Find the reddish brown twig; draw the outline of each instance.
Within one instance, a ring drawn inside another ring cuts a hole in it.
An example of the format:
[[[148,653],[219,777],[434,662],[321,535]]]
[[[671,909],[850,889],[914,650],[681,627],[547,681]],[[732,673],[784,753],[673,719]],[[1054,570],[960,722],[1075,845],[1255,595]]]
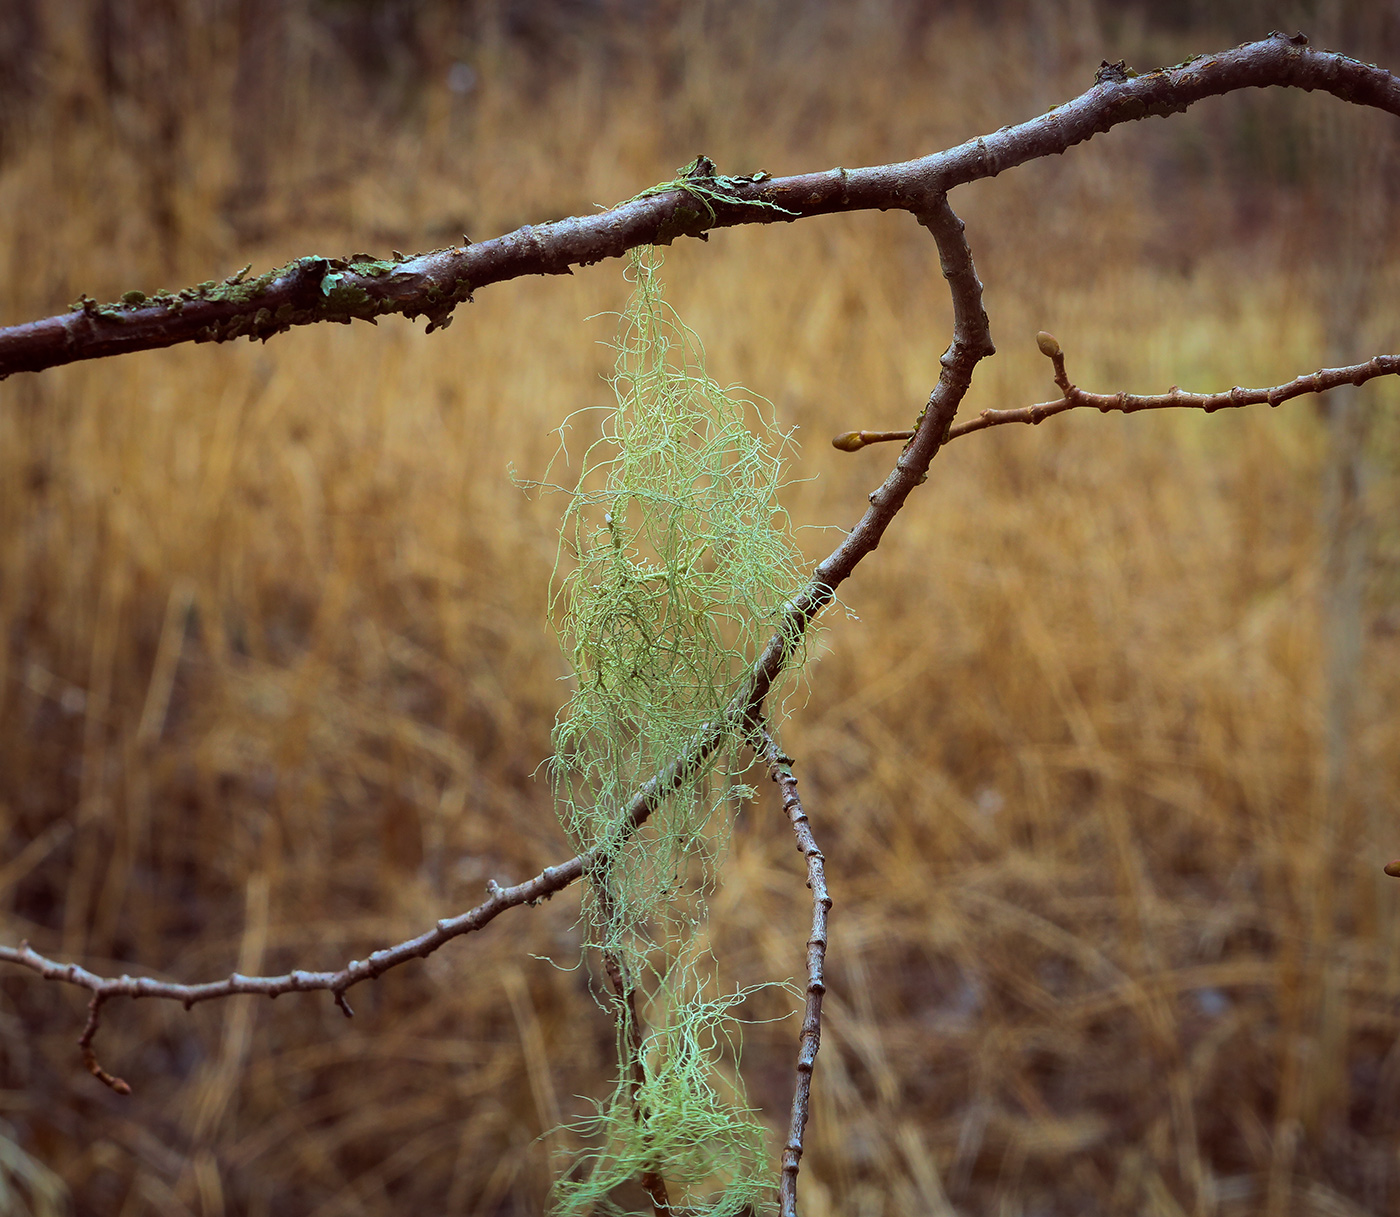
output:
[[[1163,395],[1139,395],[1126,393],[1098,394],[1084,390],[1070,382],[1065,371],[1063,351],[1055,337],[1042,331],[1036,338],[1041,350],[1054,364],[1056,382],[1064,394],[1058,400],[1005,410],[986,409],[977,418],[953,425],[947,435],[948,440],[996,426],[1011,423],[1038,424],[1048,418],[1078,408],[1094,408],[1102,413],[1165,409],[1197,409],[1209,413],[1224,409],[1266,404],[1275,407],[1285,401],[1309,394],[1321,394],[1345,385],[1359,386],[1377,377],[1400,374],[1400,355],[1379,355],[1361,364],[1315,371],[1274,387],[1247,389],[1239,386],[1217,394],[1188,393],[1175,386]],[[836,436],[831,442],[838,450],[855,451],[872,444],[909,439],[914,432],[906,431],[853,431]]]
[[[812,893],[813,908],[811,930],[807,943],[807,980],[795,1085],[788,1134],[783,1150],[780,1189],[780,1217],[797,1217],[797,1187],[805,1128],[808,1120],[813,1070],[820,1045],[822,1001],[825,992],[824,963],[828,937],[827,932],[828,916],[832,903],[825,881],[824,856],[817,845],[799,795],[792,758],[784,754],[766,727],[759,725],[757,750],[767,765],[770,778],[780,787],[783,806],[807,866],[807,885]]]
[[[669,244],[679,236],[702,236],[711,229],[868,209],[918,211],[926,198],[1075,146],[1122,123],[1182,112],[1199,100],[1249,87],[1283,86],[1326,91],[1351,102],[1400,115],[1400,80],[1384,70],[1333,52],[1309,48],[1304,38],[1278,35],[1139,76],[1101,70],[1089,91],[1046,114],[920,159],[859,169],[837,169],[788,177],[717,178],[699,208],[692,191],[678,188],[638,197],[599,214],[523,228],[492,240],[382,261],[359,253],[346,258],[304,257],[252,279],[237,275],[170,293],[127,292],[119,302],[102,305],[84,296],[64,315],[0,329],[0,376],[190,341],[263,340],[296,326],[325,321],[375,320],[382,315],[428,316],[431,329],[448,325],[454,308],[484,286],[528,275],[565,274],[647,244]]]
[[[114,1076],[102,1067],[93,1048],[93,1041],[100,1024],[100,1014],[101,1008],[106,999],[101,993],[94,993],[89,1003],[89,1012],[87,1022],[78,1041],[84,1065],[93,1076],[120,1095],[130,1095],[131,1089],[128,1083],[119,1077]]]

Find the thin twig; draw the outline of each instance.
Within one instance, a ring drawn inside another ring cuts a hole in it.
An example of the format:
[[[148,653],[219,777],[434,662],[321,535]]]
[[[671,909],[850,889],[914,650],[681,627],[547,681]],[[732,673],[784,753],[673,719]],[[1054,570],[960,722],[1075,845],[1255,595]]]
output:
[[[117,1093],[123,1095],[130,1095],[131,1089],[128,1083],[122,1079],[111,1074],[101,1066],[93,1046],[93,1041],[100,1024],[100,1011],[106,999],[101,993],[94,993],[89,1003],[89,1012],[86,1024],[78,1042],[85,1066],[93,1076]]]
[[[807,868],[807,885],[812,893],[813,908],[811,930],[807,943],[807,980],[795,1085],[788,1135],[782,1155],[780,1191],[780,1217],[797,1217],[797,1185],[805,1128],[808,1120],[813,1070],[820,1045],[822,1001],[825,992],[824,963],[828,937],[828,916],[832,903],[825,880],[824,857],[814,839],[792,769],[793,760],[782,751],[768,729],[760,725],[758,747],[761,758],[767,763],[769,775],[782,791],[783,809],[789,820]]]
[[[1070,148],[1122,123],[1182,112],[1199,100],[1249,87],[1281,86],[1326,91],[1347,101],[1400,115],[1400,80],[1384,70],[1337,53],[1311,49],[1304,38],[1274,34],[1262,40],[1133,77],[1125,71],[1101,70],[1089,91],[1043,115],[920,159],[852,170],[842,168],[788,177],[715,178],[725,188],[705,194],[706,207],[696,207],[696,177],[682,187],[637,197],[602,213],[525,227],[489,241],[385,260],[358,253],[347,258],[303,257],[252,279],[243,273],[169,293],[127,292],[119,302],[102,305],[84,295],[66,314],[0,329],[0,377],[78,361],[196,341],[263,340],[296,326],[328,321],[370,320],[392,313],[429,317],[429,328],[446,327],[456,306],[487,285],[533,274],[564,274],[647,245],[742,224],[784,222],[843,211],[917,209],[927,197]]]
[[[1050,355],[1043,341],[1041,348],[1056,365],[1056,378],[1064,396],[1054,401],[1004,410],[986,409],[976,418],[951,426],[947,440],[1008,423],[1038,424],[1048,418],[1078,408],[1094,408],[1102,413],[1165,409],[1195,409],[1210,413],[1225,409],[1265,404],[1275,407],[1298,396],[1324,393],[1346,385],[1358,386],[1378,377],[1400,374],[1400,355],[1378,355],[1364,363],[1337,368],[1321,369],[1269,388],[1235,388],[1216,394],[1191,393],[1174,386],[1164,395],[1140,395],[1127,393],[1099,394],[1084,390],[1070,382],[1064,372],[1063,354]],[[911,439],[913,431],[861,431],[846,432],[833,438],[832,445],[842,451],[855,451],[874,444]],[[1043,331],[1037,340],[1048,340],[1058,353],[1059,343]]]

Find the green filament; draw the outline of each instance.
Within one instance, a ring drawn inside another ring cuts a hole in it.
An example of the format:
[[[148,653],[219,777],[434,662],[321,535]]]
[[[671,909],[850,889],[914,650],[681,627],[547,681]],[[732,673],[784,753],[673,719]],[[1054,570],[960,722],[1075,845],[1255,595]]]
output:
[[[747,993],[714,997],[703,963],[704,898],[737,801],[751,792],[738,781],[749,765],[738,725],[724,713],[779,621],[782,607],[802,579],[787,517],[778,502],[788,436],[774,429],[768,405],[719,386],[706,375],[699,343],[662,299],[654,250],[633,255],[634,292],[620,324],[613,407],[585,458],[565,515],[552,604],[577,686],[556,725],[551,770],[560,818],[577,849],[598,851],[583,909],[589,945],[605,952],[636,997],[641,1051],[633,1053],[629,1003],[613,996],[619,1023],[619,1081],[612,1099],[577,1129],[595,1143],[555,1192],[560,1214],[618,1211],[611,1194],[627,1180],[649,1171],[666,1179],[674,1212],[722,1217],[739,1213],[775,1182],[764,1149],[765,1133],[748,1107],[737,1075],[738,1035],[733,1009]],[[687,751],[718,723],[723,737],[710,762],[685,775],[641,830],[633,832],[625,810],[640,785]]]

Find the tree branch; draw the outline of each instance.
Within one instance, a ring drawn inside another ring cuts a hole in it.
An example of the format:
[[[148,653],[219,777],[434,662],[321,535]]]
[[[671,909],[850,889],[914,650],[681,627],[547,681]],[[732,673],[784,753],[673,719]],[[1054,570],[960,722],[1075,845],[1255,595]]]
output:
[[[914,488],[921,483],[968,388],[976,362],[994,352],[981,292],[962,224],[941,194],[921,201],[915,214],[936,238],[943,274],[949,283],[954,306],[954,338],[941,360],[943,369],[914,434],[885,483],[869,496],[870,506],[832,554],[816,567],[806,587],[784,606],[780,624],[721,719],[704,727],[687,750],[638,790],[627,810],[628,832],[641,828],[665,795],[680,787],[735,732],[750,733],[759,719],[765,699],[816,616],[831,602],[836,590],[868,553],[872,552]],[[116,996],[160,998],[182,1002],[187,1009],[200,1002],[250,993],[274,998],[286,992],[329,991],[348,1018],[353,1013],[344,995],[349,988],[415,958],[425,958],[452,939],[483,928],[508,908],[539,902],[568,886],[599,860],[598,851],[592,849],[511,888],[488,883],[489,900],[459,916],[438,921],[434,929],[329,973],[295,970],[282,976],[250,977],[235,973],[220,981],[184,985],[145,977],[102,977],[75,964],[63,964],[38,954],[25,941],[17,948],[0,945],[0,961],[24,966],[46,978],[75,985],[93,993],[94,1001],[81,1044],[88,1067],[109,1086],[118,1080],[96,1068],[91,1046],[101,1004]]]
[[[1099,394],[1080,389],[1067,378],[1062,347],[1053,336],[1043,331],[1036,336],[1039,348],[1054,364],[1056,382],[1064,394],[1058,400],[1005,410],[985,409],[977,418],[953,425],[948,432],[948,440],[1003,424],[1020,423],[1035,425],[1052,416],[1078,408],[1093,408],[1102,413],[1165,409],[1198,409],[1208,412],[1268,403],[1272,408],[1290,399],[1310,394],[1322,394],[1345,385],[1359,386],[1378,377],[1400,374],[1400,355],[1377,355],[1364,363],[1338,368],[1322,369],[1273,387],[1248,389],[1238,386],[1217,394],[1190,393],[1173,386],[1167,394],[1141,395],[1127,393]],[[876,443],[910,440],[914,430],[874,431],[861,430],[842,433],[831,440],[836,449],[853,452]]]
[[[807,885],[812,892],[813,909],[811,930],[807,944],[807,981],[795,1086],[787,1140],[783,1149],[780,1188],[780,1217],[797,1217],[797,1185],[805,1128],[808,1120],[812,1074],[820,1044],[822,1000],[825,992],[824,963],[827,944],[827,921],[832,902],[827,889],[824,871],[824,857],[813,836],[792,769],[792,758],[784,754],[766,726],[759,724],[755,748],[768,767],[769,776],[782,791],[783,808],[788,817],[807,865]]]
[[[712,229],[860,210],[920,210],[925,199],[1036,159],[1064,151],[1124,122],[1179,113],[1201,99],[1249,87],[1283,86],[1325,91],[1347,101],[1400,115],[1400,80],[1384,70],[1333,52],[1310,49],[1303,37],[1279,35],[1135,77],[1120,65],[1104,65],[1089,91],[1041,116],[916,160],[851,170],[839,169],[782,178],[718,176],[702,156],[669,188],[655,188],[598,215],[524,227],[492,240],[387,261],[356,253],[345,259],[306,256],[250,280],[243,273],[170,293],[126,292],[120,301],[102,306],[84,295],[67,314],[0,329],[0,377],[83,360],[198,341],[225,341],[242,336],[263,340],[293,327],[325,321],[375,320],[382,315],[427,316],[430,329],[446,327],[456,306],[487,285],[533,274],[565,274],[647,244],[668,244],[681,236],[703,237]]]

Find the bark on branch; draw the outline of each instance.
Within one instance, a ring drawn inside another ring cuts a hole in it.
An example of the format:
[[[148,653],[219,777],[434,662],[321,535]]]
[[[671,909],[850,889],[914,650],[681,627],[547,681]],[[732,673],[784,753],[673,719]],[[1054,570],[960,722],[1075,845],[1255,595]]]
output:
[[[1134,77],[1120,65],[1104,65],[1089,91],[1039,117],[912,161],[848,170],[843,168],[782,178],[718,176],[709,160],[700,156],[685,176],[597,215],[525,227],[495,239],[388,261],[357,253],[348,258],[304,257],[252,279],[244,273],[170,293],[127,292],[119,302],[103,305],[83,296],[67,314],[0,329],[0,376],[191,341],[263,340],[295,326],[324,321],[376,320],[381,315],[427,316],[430,329],[448,325],[454,308],[483,286],[532,274],[564,274],[647,244],[668,244],[682,236],[705,237],[709,230],[751,223],[772,223],[846,211],[903,209],[917,213],[927,198],[1071,147],[1122,123],[1182,112],[1198,100],[1248,87],[1282,86],[1329,92],[1344,100],[1400,115],[1400,80],[1381,68],[1306,45],[1306,38],[1278,35]]]
[[[797,1067],[797,1075],[787,1137],[782,1155],[779,1207],[780,1217],[797,1217],[797,1185],[809,1113],[812,1076],[820,1044],[822,1003],[826,988],[824,964],[828,940],[828,917],[832,902],[826,885],[823,855],[816,842],[798,790],[791,757],[785,754],[765,725],[760,725],[756,734],[755,750],[768,769],[769,775],[782,791],[782,805],[796,836],[797,846],[806,862],[808,888],[812,891],[813,908],[811,929],[807,943],[807,979]]]
[[[976,362],[994,352],[978,281],[961,223],[941,195],[921,202],[917,217],[934,235],[954,303],[954,340],[942,358],[943,369],[913,437],[884,484],[870,495],[870,507],[834,552],[818,565],[805,588],[786,605],[779,626],[721,719],[707,726],[678,757],[639,790],[628,806],[629,831],[641,828],[664,796],[678,787],[713,755],[722,742],[736,733],[749,736],[760,719],[766,697],[814,618],[831,602],[836,589],[873,550],[913,489],[921,483],[967,390]],[[330,991],[346,1016],[353,1014],[344,993],[355,984],[374,978],[403,963],[428,956],[454,938],[483,928],[507,909],[544,900],[579,879],[599,858],[590,850],[511,888],[489,883],[489,900],[464,914],[438,921],[433,929],[332,972],[293,971],[279,976],[253,977],[234,974],[222,980],[184,985],[140,976],[103,977],[76,965],[50,960],[22,942],[19,947],[0,946],[0,961],[24,966],[46,978],[79,986],[94,994],[89,1021],[79,1045],[93,1075],[119,1091],[126,1085],[102,1070],[91,1047],[102,1004],[114,997],[150,997],[178,1001],[188,1008],[202,1001],[248,994],[276,997],[287,992]]]
[[[1320,90],[1400,116],[1400,80],[1380,68],[1307,46],[1305,38],[1279,35],[1137,77],[1119,65],[1104,65],[1091,90],[1040,117],[915,161],[781,178],[720,176],[703,156],[677,179],[599,215],[524,228],[493,240],[387,261],[359,254],[343,259],[305,257],[250,280],[247,272],[173,293],[128,292],[114,305],[83,298],[65,315],[0,330],[0,376],[183,342],[269,337],[297,325],[386,315],[428,316],[430,329],[448,325],[454,308],[483,286],[531,274],[563,274],[645,244],[666,244],[683,235],[704,238],[711,229],[867,209],[906,209],[933,235],[953,300],[954,330],[937,383],[913,431],[883,435],[908,441],[860,519],[781,612],[780,624],[720,718],[705,727],[673,761],[639,790],[626,810],[630,832],[641,828],[663,797],[703,766],[726,739],[759,733],[766,698],[811,624],[882,537],[949,437],[1007,422],[1032,422],[1081,405],[1116,411],[1183,406],[1211,409],[1290,397],[1400,371],[1400,356],[1381,356],[1355,368],[1325,370],[1270,390],[1236,390],[1212,397],[1174,392],[1158,398],[1090,395],[1069,383],[1057,343],[1042,348],[1054,361],[1063,399],[1019,410],[989,412],[956,428],[952,424],[979,361],[995,352],[964,227],[946,201],[949,189],[1074,146],[1120,123],[1181,112],[1198,100],[1244,88],[1276,85]],[[194,1003],[242,994],[328,991],[348,1017],[347,989],[485,926],[506,909],[548,898],[586,873],[599,859],[591,850],[509,888],[491,884],[486,902],[415,937],[329,972],[294,971],[280,976],[240,976],[188,986],[139,976],[106,977],[44,957],[27,945],[0,948],[0,960],[90,991],[89,1016],[79,1043],[87,1069],[115,1090],[126,1084],[102,1068],[92,1047],[102,1009],[114,997],[150,997]],[[810,1072],[818,1037],[827,905],[820,855],[812,841],[786,760],[768,737],[763,748],[807,858],[814,899],[813,932],[808,944],[808,998],[792,1132],[783,1161],[784,1213],[793,1211]],[[657,1213],[669,1208],[662,1185],[648,1188]],[[619,998],[628,1001],[630,984],[619,974]],[[875,433],[852,433],[862,447]]]
[[[1016,423],[1036,425],[1050,417],[1078,408],[1091,408],[1103,413],[1132,413],[1143,410],[1174,409],[1195,409],[1210,413],[1221,410],[1264,404],[1275,407],[1290,399],[1311,394],[1322,394],[1346,385],[1359,386],[1381,376],[1400,375],[1400,355],[1377,355],[1364,363],[1303,374],[1282,384],[1266,388],[1235,387],[1216,394],[1189,393],[1174,385],[1166,394],[1142,395],[1127,393],[1098,394],[1082,389],[1068,380],[1058,342],[1044,331],[1037,337],[1042,351],[1054,362],[1056,383],[1064,395],[1054,401],[1003,410],[985,409],[975,418],[951,426],[947,440],[1001,425]],[[836,449],[853,452],[878,443],[910,440],[914,430],[861,430],[839,434],[830,441]]]

